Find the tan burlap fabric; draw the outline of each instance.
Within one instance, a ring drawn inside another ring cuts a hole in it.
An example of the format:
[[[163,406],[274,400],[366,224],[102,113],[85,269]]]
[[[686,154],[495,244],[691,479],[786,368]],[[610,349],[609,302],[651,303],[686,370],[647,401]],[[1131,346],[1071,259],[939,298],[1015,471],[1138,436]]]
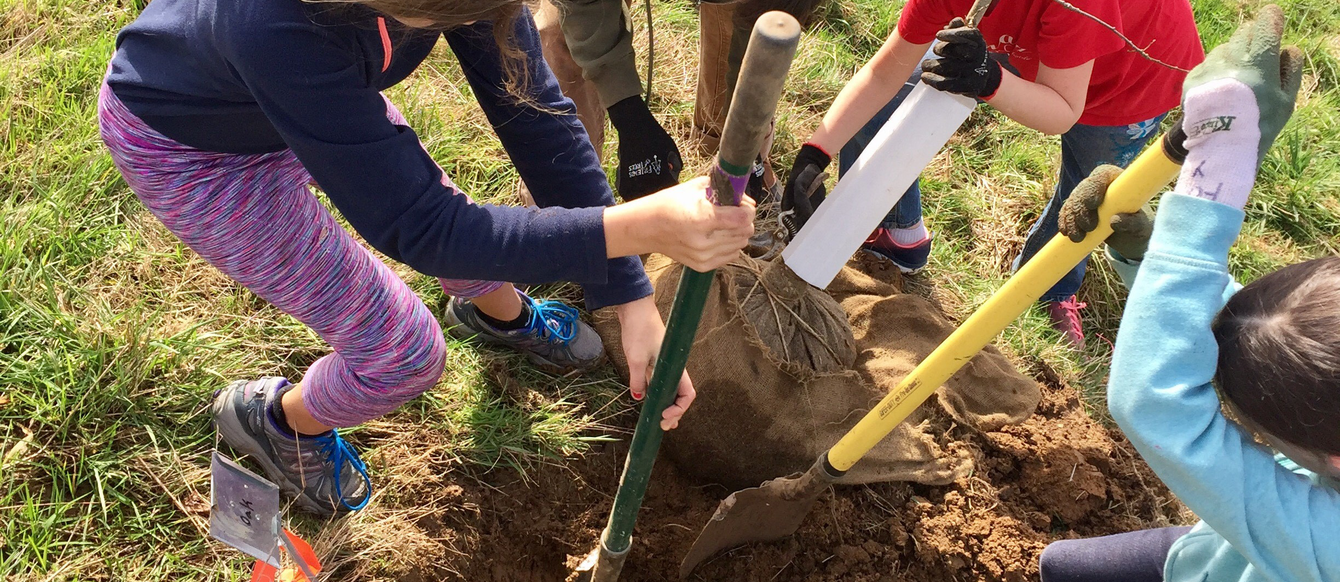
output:
[[[706,304],[688,367],[699,395],[677,429],[667,434],[662,448],[685,473],[732,488],[755,486],[765,480],[802,471],[835,442],[945,338],[954,328],[927,299],[900,292],[896,269],[856,268],[856,260],[842,270],[826,294],[742,254],[740,259],[718,271]],[[951,422],[987,431],[1025,420],[1042,398],[1037,383],[1019,374],[996,348],[990,346],[937,391],[937,397],[891,433],[843,478],[846,483],[910,481],[943,485],[972,469],[969,457],[947,451],[942,434]],[[662,315],[668,315],[682,267],[654,254],[647,265]],[[596,326],[617,366],[626,373],[617,323],[611,311],[596,313]]]

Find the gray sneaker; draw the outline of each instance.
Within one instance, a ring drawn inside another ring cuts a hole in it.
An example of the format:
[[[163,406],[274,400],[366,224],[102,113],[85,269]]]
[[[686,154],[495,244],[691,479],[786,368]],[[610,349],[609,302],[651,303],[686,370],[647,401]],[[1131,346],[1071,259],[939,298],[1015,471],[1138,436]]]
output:
[[[235,381],[216,394],[211,411],[218,433],[227,444],[238,453],[252,457],[287,496],[292,496],[302,509],[321,516],[330,516],[337,512],[355,511],[364,507],[371,496],[371,484],[364,464],[356,451],[333,430],[322,435],[297,437],[286,429],[279,428],[268,411],[292,386],[285,378],[271,377],[253,381]]]
[[[580,320],[577,310],[558,301],[547,300],[537,301],[518,291],[523,301],[529,305],[531,315],[527,326],[516,330],[500,330],[483,321],[474,305],[467,299],[452,297],[444,314],[450,334],[461,339],[474,338],[487,343],[511,347],[524,353],[532,364],[551,373],[563,374],[573,371],[586,371],[598,366],[605,360],[603,343],[595,330]]]

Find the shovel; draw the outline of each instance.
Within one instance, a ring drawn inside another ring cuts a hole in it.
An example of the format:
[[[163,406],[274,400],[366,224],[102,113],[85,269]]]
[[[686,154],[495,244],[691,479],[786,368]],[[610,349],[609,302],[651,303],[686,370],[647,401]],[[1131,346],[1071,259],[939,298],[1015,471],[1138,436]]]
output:
[[[662,413],[673,402],[715,273],[703,273],[685,268],[672,307],[663,344],[648,384],[646,401],[640,413],[610,517],[597,549],[591,553],[577,569],[576,579],[609,582],[617,580],[631,546],[631,536],[663,433],[659,426]],[[771,11],[758,18],[750,38],[723,131],[716,166],[711,173],[711,190],[718,205],[737,205],[745,190],[750,169],[771,124],[786,76],[798,46],[800,26],[795,18],[785,12]]]
[[[1187,153],[1182,144],[1185,137],[1179,121],[1172,131],[1162,137],[1160,145],[1147,148],[1109,187],[1099,210],[1099,226],[1078,243],[1058,234],[1013,276],[832,447],[803,474],[767,481],[759,487],[737,491],[722,501],[681,564],[680,576],[685,579],[701,562],[719,552],[748,543],[779,540],[794,533],[818,497],[986,345],[1113,232],[1110,221],[1114,214],[1136,212],[1175,178]]]

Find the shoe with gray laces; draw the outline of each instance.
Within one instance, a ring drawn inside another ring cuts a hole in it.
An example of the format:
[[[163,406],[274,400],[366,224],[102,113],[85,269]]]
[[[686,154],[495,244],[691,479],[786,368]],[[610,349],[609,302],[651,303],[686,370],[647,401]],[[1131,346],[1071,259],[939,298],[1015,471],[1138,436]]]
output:
[[[218,434],[235,452],[251,457],[260,464],[268,478],[273,481],[304,510],[325,517],[363,508],[371,497],[371,486],[365,465],[357,453],[334,429],[322,435],[297,437],[286,427],[281,429],[268,411],[270,406],[278,406],[282,395],[293,386],[284,378],[271,377],[252,381],[236,381],[216,393],[211,412]]]
[[[524,353],[532,364],[551,373],[563,374],[573,371],[586,371],[598,366],[605,360],[603,343],[595,330],[580,320],[577,310],[558,301],[546,300],[537,301],[518,291],[522,300],[530,308],[530,317],[527,326],[514,330],[504,330],[493,327],[483,320],[474,304],[468,299],[453,297],[446,308],[445,318],[450,334],[461,339],[475,338],[486,343],[511,347]]]

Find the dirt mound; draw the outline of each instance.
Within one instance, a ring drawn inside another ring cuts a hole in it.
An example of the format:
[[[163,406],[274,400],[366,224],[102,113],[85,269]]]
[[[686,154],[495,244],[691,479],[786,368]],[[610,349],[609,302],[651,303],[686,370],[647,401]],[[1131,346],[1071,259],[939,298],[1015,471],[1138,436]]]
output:
[[[953,427],[935,437],[941,446],[972,459],[977,471],[946,486],[894,483],[840,487],[822,498],[795,536],[781,542],[744,547],[707,562],[694,573],[693,580],[857,581],[1036,580],[1038,555],[1048,541],[1070,537],[1101,535],[1175,523],[1181,509],[1123,438],[1090,419],[1072,388],[1048,385],[1036,414],[1021,424],[990,433]],[[473,476],[459,470],[418,476],[401,499],[418,499],[437,508],[425,516],[397,521],[391,537],[438,541],[437,552],[408,546],[389,560],[371,564],[352,558],[336,569],[336,579],[559,581],[596,542],[607,517],[627,447],[623,442],[604,444],[580,460],[537,467],[524,480],[509,469]],[[727,490],[717,486],[698,487],[663,459],[657,464],[635,534],[633,549],[622,579],[629,581],[675,581],[679,561]],[[344,545],[349,553],[361,551],[358,542]],[[622,419],[630,428],[635,419],[630,415]],[[404,511],[383,507],[374,511]]]

